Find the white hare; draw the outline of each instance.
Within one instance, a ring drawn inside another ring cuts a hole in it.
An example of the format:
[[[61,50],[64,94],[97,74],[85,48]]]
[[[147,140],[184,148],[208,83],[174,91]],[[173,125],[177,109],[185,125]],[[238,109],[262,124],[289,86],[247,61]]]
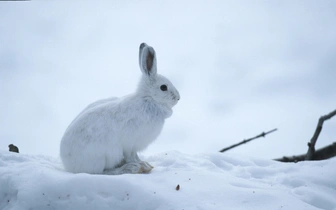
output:
[[[161,75],[157,74],[157,67],[156,54],[153,48],[142,42],[139,51],[139,62],[142,75],[139,85],[135,93],[119,98],[112,98],[100,100],[91,104],[78,115],[67,128],[61,141],[60,150],[60,155],[64,166],[67,171],[75,173],[83,173],[101,174],[148,173],[153,167],[149,164],[139,159],[137,152],[143,150],[152,142],[157,138],[163,127],[165,119],[172,115],[172,107],[177,104],[180,98],[179,93],[169,80]]]

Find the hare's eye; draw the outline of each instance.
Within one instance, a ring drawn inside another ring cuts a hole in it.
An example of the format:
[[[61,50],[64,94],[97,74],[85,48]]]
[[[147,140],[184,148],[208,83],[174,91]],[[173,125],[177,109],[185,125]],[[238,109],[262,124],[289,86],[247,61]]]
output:
[[[165,85],[161,85],[160,88],[162,91],[167,91],[167,86]]]

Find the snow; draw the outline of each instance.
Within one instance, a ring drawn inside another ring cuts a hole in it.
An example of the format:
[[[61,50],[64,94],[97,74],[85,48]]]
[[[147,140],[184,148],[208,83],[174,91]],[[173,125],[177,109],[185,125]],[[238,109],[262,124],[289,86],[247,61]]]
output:
[[[250,157],[228,155],[224,153],[212,153],[189,155],[174,151],[141,157],[155,167],[150,174],[103,175],[75,174],[65,172],[59,159],[54,157],[19,154],[0,150],[0,209],[6,210],[37,209],[133,209],[255,209],[306,209],[336,209],[336,178],[335,158],[323,161],[312,162],[284,163]],[[180,189],[176,190],[178,184]]]

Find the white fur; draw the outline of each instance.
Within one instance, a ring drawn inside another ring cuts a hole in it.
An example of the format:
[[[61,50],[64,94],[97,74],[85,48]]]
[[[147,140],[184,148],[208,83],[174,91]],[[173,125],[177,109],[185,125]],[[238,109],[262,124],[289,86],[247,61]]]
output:
[[[140,68],[143,74],[140,81],[136,93],[120,98],[112,98],[100,100],[91,104],[78,115],[68,127],[61,141],[60,154],[63,163],[66,170],[70,172],[79,173],[83,172],[88,173],[99,174],[104,172],[108,174],[139,173],[144,173],[148,172],[153,168],[149,164],[139,159],[137,153],[145,148],[156,139],[163,127],[165,119],[172,115],[172,107],[176,104],[180,97],[178,92],[168,79],[158,74],[157,75],[156,58],[154,49],[142,42],[139,52],[139,60]],[[169,89],[163,92],[160,88],[161,85],[166,85]]]

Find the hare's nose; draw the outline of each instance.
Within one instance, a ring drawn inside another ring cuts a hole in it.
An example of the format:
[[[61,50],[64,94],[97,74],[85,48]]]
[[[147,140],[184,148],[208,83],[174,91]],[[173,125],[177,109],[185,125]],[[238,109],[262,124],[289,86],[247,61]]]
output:
[[[178,91],[177,92],[176,96],[177,100],[180,100],[180,95]]]

